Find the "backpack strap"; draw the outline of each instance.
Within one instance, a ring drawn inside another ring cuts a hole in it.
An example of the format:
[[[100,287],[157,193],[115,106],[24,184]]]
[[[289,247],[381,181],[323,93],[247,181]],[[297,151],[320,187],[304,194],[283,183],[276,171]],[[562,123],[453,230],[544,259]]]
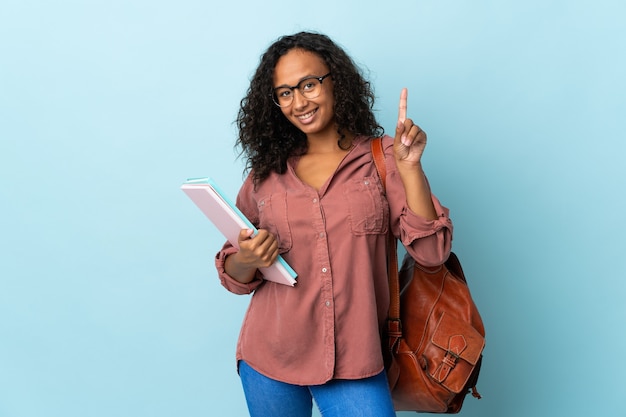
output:
[[[387,321],[387,335],[389,338],[389,348],[392,350],[402,336],[402,328],[400,318],[400,289],[398,271],[397,242],[390,227],[388,232],[387,255],[388,278],[390,294],[390,304]],[[381,136],[371,140],[371,148],[374,162],[384,190],[386,190],[386,168],[384,151]]]
[[[382,141],[382,137],[378,137],[371,140],[371,148],[373,156],[373,160],[378,172],[384,190],[386,190],[386,168],[384,152]]]

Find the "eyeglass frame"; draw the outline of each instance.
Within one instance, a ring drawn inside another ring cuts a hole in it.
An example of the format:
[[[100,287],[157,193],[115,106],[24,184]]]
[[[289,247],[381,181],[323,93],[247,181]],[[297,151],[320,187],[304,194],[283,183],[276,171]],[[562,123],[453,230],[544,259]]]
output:
[[[275,105],[282,108],[290,106],[293,102],[295,96],[295,92],[289,104],[284,105],[278,104],[278,98],[276,94],[276,89],[288,89],[292,91],[296,90],[300,92],[303,97],[309,99],[317,98],[321,93],[314,97],[306,97],[301,90],[300,86],[303,82],[314,79],[319,81],[320,85],[323,85],[323,80],[330,76],[331,76],[332,72],[328,72],[328,73],[322,76],[317,77],[313,76],[302,79],[298,84],[294,86],[290,86],[286,85],[280,86],[273,89],[270,95]]]

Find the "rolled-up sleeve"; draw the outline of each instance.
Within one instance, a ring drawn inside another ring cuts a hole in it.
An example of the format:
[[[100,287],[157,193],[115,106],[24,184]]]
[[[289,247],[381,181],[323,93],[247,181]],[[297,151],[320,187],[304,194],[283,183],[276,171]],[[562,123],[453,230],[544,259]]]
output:
[[[413,212],[407,205],[404,186],[396,167],[393,151],[393,138],[388,138],[384,141],[387,170],[387,198],[390,208],[391,222],[394,234],[406,248],[408,253],[420,264],[426,266],[437,266],[443,264],[448,258],[452,247],[453,225],[449,215],[449,209],[443,206],[435,195],[431,194],[433,205],[438,217],[433,220],[422,217]]]
[[[237,252],[237,249],[229,243],[226,243],[220,252],[218,252],[215,258],[215,264],[221,284],[229,291],[235,294],[251,294],[263,281],[258,276],[249,283],[242,283],[236,280],[225,272],[225,259],[230,255]]]
[[[443,206],[433,194],[432,199],[438,218],[433,220],[426,219],[412,212],[409,208],[405,206],[402,211],[400,218],[400,240],[414,259],[419,263],[425,266],[435,266],[443,264],[448,258],[451,250],[453,225],[449,217],[449,210]]]

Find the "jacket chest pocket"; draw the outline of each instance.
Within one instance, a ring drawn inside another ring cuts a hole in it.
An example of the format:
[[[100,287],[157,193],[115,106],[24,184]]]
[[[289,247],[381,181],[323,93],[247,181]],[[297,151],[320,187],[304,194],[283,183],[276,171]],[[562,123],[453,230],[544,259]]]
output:
[[[356,180],[351,180],[344,185],[344,195],[348,209],[348,215],[352,232],[354,235],[377,234],[382,234],[387,233],[389,220],[389,209],[388,204],[383,194],[378,178],[372,177],[366,177]]]
[[[259,228],[266,229],[276,237],[279,247],[279,252],[282,253],[289,251],[292,246],[292,237],[288,219],[287,208],[287,201],[285,193],[277,193],[261,198],[257,204],[259,215]]]

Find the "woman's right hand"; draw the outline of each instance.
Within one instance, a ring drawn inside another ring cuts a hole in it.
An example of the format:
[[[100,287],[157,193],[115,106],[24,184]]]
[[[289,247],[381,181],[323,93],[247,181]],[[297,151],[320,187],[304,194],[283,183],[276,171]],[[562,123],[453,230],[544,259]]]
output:
[[[279,254],[278,247],[278,243],[275,237],[265,229],[260,229],[256,235],[252,236],[253,230],[249,229],[242,229],[238,237],[239,251],[227,257],[225,263],[225,267],[226,273],[238,281],[244,283],[248,283],[254,279],[257,269],[271,266],[276,260]]]

